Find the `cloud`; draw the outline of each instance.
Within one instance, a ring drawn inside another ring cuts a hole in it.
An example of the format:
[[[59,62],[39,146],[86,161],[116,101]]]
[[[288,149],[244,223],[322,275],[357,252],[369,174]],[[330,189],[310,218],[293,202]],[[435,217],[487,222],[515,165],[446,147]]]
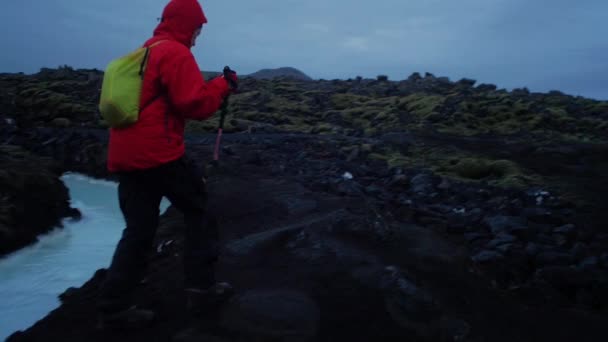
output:
[[[365,51],[369,50],[370,45],[370,41],[368,38],[364,37],[349,37],[347,38],[346,38],[342,45],[346,48],[358,51]]]

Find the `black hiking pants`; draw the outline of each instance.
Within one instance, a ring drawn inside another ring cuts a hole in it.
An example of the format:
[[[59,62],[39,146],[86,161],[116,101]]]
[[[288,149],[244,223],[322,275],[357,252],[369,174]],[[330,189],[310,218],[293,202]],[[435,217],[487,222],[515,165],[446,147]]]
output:
[[[167,197],[173,205],[183,213],[185,222],[183,260],[184,272],[184,287],[189,288],[207,288],[215,282],[213,265],[217,259],[218,251],[218,237],[217,226],[205,218],[206,194],[202,169],[184,157],[156,168],[119,174],[118,194],[120,207],[126,223],[126,227],[116,249],[101,290],[99,309],[103,312],[111,312],[123,309],[130,305],[132,292],[142,279],[146,271],[149,253],[153,251],[154,238],[159,222],[159,208],[162,197]]]

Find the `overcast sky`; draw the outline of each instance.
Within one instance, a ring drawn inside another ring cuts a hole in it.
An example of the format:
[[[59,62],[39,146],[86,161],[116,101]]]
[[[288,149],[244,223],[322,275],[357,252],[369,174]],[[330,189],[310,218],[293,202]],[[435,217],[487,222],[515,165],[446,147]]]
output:
[[[557,89],[576,95],[608,99],[608,0],[291,0],[207,0],[201,2],[209,20],[194,51],[202,70],[220,70],[226,63],[243,75],[264,68],[293,66],[316,78],[374,77],[379,74],[387,74],[393,80],[404,79],[413,72],[429,72],[455,80],[466,77],[508,88],[528,86],[533,92]],[[150,36],[167,0],[0,0],[0,27],[2,34],[0,72],[36,72],[42,67],[55,67],[66,64],[76,67],[103,69],[110,60],[135,48]]]

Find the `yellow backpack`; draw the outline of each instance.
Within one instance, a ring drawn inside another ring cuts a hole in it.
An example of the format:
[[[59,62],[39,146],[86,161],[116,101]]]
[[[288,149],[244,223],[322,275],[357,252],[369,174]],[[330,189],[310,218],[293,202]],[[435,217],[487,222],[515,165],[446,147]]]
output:
[[[117,128],[125,127],[134,123],[138,120],[140,111],[140,102],[143,80],[148,59],[151,49],[163,41],[159,41],[147,47],[139,48],[127,55],[116,59],[110,62],[105,71],[100,98],[99,109],[102,117],[110,127]]]

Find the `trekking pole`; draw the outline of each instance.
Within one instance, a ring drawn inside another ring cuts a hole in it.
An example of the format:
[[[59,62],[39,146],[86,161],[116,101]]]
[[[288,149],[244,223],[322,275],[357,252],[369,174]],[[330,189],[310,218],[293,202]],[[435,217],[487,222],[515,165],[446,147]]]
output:
[[[220,122],[214,150],[214,160],[216,163],[219,159],[219,152],[221,140],[222,135],[226,116],[228,111],[228,106],[229,94],[224,100],[220,108],[221,109]],[[230,73],[234,72],[226,65],[223,70],[223,74],[225,79],[230,83],[230,87],[234,90],[237,85],[233,83]]]
[[[228,101],[229,97],[228,95],[221,106],[221,111],[220,120],[214,151],[214,161],[218,161],[219,159],[219,151],[224,124],[227,113]]]

